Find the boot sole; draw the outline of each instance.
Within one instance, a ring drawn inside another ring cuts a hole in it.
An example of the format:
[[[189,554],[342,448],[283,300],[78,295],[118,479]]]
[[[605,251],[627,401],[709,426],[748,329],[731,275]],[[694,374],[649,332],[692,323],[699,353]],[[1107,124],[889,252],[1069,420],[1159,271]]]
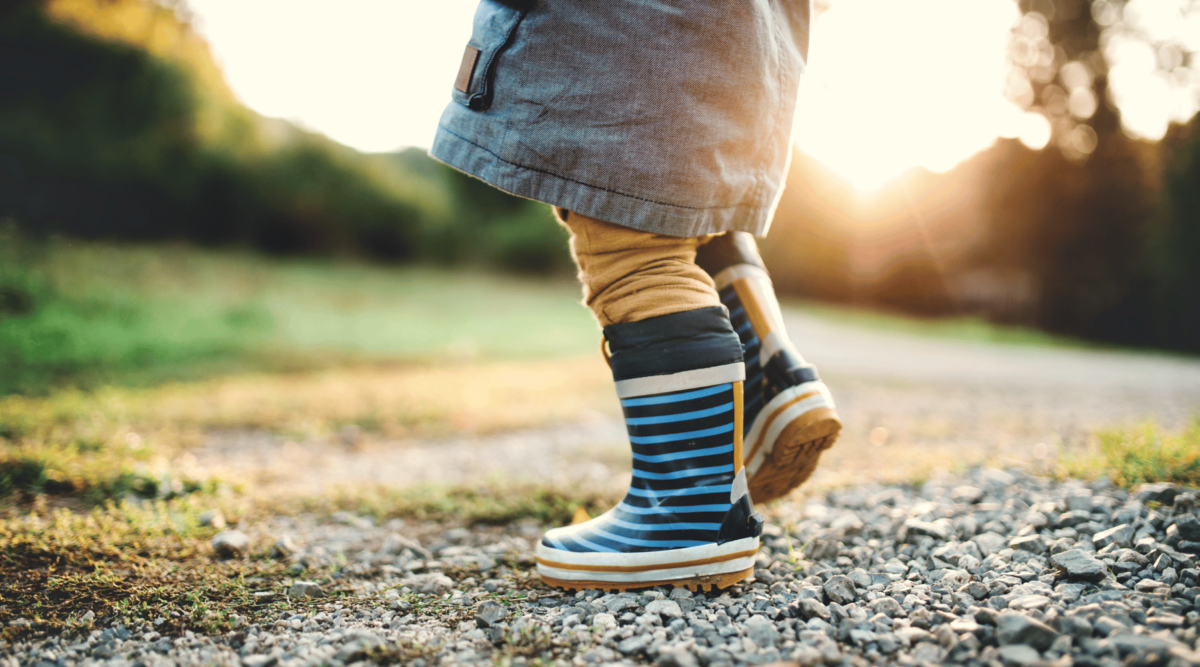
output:
[[[612,593],[622,593],[627,591],[668,585],[678,588],[685,588],[694,593],[716,591],[730,587],[751,578],[754,571],[753,567],[741,571],[725,574],[704,576],[687,579],[674,579],[623,584],[608,581],[590,580],[566,580],[540,575],[543,582],[550,586],[576,592],[583,590],[596,590]]]
[[[551,586],[575,591],[591,589],[623,592],[627,590],[667,585],[686,588],[694,592],[726,588],[753,576],[754,559],[759,547],[759,538],[753,537],[720,544],[644,553],[577,553],[550,548],[539,543],[537,550],[537,570],[543,582]]]
[[[827,387],[818,380],[787,389],[771,400],[758,415],[746,439],[748,446],[746,463],[750,496],[757,503],[765,503],[785,496],[808,479],[815,470],[821,454],[834,444],[842,426]]]

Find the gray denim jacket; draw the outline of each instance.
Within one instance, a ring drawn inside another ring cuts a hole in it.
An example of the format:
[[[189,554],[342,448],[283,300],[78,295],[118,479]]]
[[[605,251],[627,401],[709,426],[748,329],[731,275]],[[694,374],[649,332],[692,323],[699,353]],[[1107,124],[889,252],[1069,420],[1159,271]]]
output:
[[[505,0],[482,0],[475,16],[473,33],[450,102],[441,118],[430,155],[503,190],[627,227],[676,236],[693,236],[735,229],[765,235],[781,192],[789,158],[798,79],[804,67],[809,25],[808,0]]]

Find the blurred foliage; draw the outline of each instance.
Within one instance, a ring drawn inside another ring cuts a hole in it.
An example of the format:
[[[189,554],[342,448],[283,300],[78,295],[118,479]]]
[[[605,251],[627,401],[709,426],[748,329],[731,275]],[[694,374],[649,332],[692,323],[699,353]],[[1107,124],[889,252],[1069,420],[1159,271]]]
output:
[[[1132,43],[1140,44],[1157,69],[1157,77],[1167,88],[1196,95],[1200,81],[1192,75],[1197,63],[1185,30],[1173,30],[1159,21],[1146,21],[1148,13],[1184,25],[1200,16],[1200,3],[1196,0],[1155,0],[1146,3],[1127,0],[1016,0],[1022,16],[1012,32],[1009,48],[1011,67],[1006,87],[1007,96],[1020,106],[1045,116],[1051,124],[1054,144],[1070,159],[1083,159],[1121,129],[1114,102],[1121,98],[1110,86],[1111,66],[1109,55]]]
[[[1159,207],[1151,221],[1145,264],[1152,268],[1148,299],[1156,342],[1181,349],[1200,350],[1200,230],[1200,120],[1193,118],[1186,128],[1177,128],[1169,137],[1172,148],[1163,183],[1164,193]]]
[[[1084,157],[1094,151],[1098,140],[1118,130],[1117,116],[1108,103],[1108,67],[1101,45],[1102,27],[1093,20],[1090,0],[1017,0],[1023,17],[1013,31],[1009,47],[1012,64],[1006,87],[1007,95],[1018,105],[1041,114],[1049,120],[1055,145],[1066,155],[1075,159]]]
[[[357,255],[385,261],[429,259],[445,262],[470,262],[536,273],[563,272],[570,265],[564,231],[555,224],[547,207],[505,195],[439,164],[418,151],[366,156],[279,120],[263,118],[238,103],[226,87],[205,43],[191,31],[179,9],[143,0],[17,0],[0,7],[0,131],[0,218],[11,217],[29,234],[63,233],[86,239],[188,239],[211,245],[244,245],[273,253]]]
[[[1158,51],[1160,74],[1177,79],[1196,58],[1179,44],[1142,34],[1120,19],[1125,0],[1019,0],[1022,15],[1010,46],[1013,65],[1007,92],[1014,101],[1049,118],[1053,132],[1049,147],[1032,151],[1016,140],[1001,139],[942,175],[916,169],[873,195],[858,195],[819,163],[797,154],[765,254],[779,288],[794,294],[932,316],[977,315],[999,322],[1035,326],[1055,333],[1124,345],[1162,347],[1200,353],[1200,231],[1200,119],[1171,127],[1161,142],[1132,139],[1122,129],[1119,111],[1112,103],[1103,45],[1114,34],[1144,41]],[[1179,11],[1197,11],[1195,0],[1176,0]]]
[[[1200,120],[1194,119],[1186,126],[1175,126],[1161,143],[1132,140],[1120,132],[1108,135],[1088,160],[1075,160],[1054,149],[1035,151],[1004,138],[945,173],[912,172],[872,196],[858,196],[815,160],[797,154],[764,255],[779,290],[795,295],[932,316],[969,315],[1102,342],[1200,352],[1200,239]]]

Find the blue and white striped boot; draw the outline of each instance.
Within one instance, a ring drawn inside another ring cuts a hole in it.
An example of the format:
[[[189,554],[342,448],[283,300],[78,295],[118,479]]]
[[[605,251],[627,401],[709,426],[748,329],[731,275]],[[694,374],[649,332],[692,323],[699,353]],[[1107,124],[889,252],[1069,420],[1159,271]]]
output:
[[[587,522],[548,531],[537,547],[538,573],[548,585],[572,589],[623,590],[668,584],[694,591],[727,587],[752,575],[763,519],[754,512],[742,463],[742,389],[744,374],[740,344],[723,307],[711,307],[604,328],[611,354],[610,362],[633,450],[633,478],[626,496],[615,508]]]
[[[759,255],[753,237],[743,232],[723,234],[701,248],[696,262],[712,275],[722,301],[729,309],[731,321],[743,344],[748,376],[745,391],[746,464],[750,491],[757,502],[764,503],[785,496],[811,476],[823,452],[834,444],[842,425],[828,387],[820,380],[815,367],[804,360],[788,338],[772,283]]]

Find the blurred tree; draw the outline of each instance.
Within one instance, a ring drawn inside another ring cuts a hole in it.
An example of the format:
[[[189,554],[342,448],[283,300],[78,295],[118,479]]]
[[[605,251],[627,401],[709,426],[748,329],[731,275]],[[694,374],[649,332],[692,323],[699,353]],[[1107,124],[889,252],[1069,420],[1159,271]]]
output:
[[[273,253],[355,254],[386,261],[477,261],[512,269],[544,272],[564,269],[570,261],[562,235],[543,207],[509,196],[436,163],[422,151],[367,156],[281,120],[261,117],[235,100],[205,44],[191,29],[183,0],[12,0],[0,3],[0,221],[9,216],[30,233],[65,233],[86,238],[139,239],[182,238],[209,244],[245,244]]]
[[[1200,66],[1170,17],[1200,21],[1200,0],[1018,0],[1022,15],[1012,34],[1008,95],[1028,110],[1045,115],[1052,127],[1052,143],[1044,150],[1031,150],[1017,141],[1003,139],[944,174],[894,182],[870,198],[859,197],[804,155],[796,155],[765,255],[779,288],[810,297],[899,308],[913,313],[978,312],[995,318],[1102,341],[1200,351],[1200,132],[1194,117],[1186,129],[1175,126],[1161,143],[1132,138],[1122,118],[1108,60],[1123,40],[1155,53],[1157,72],[1144,73],[1184,88],[1198,85]],[[1158,30],[1145,15],[1151,8],[1163,12]],[[923,244],[906,218],[919,222],[925,236]]]
[[[1013,29],[1009,47],[1011,66],[1006,88],[1009,98],[1024,108],[1044,115],[1051,124],[1054,142],[1069,159],[1083,159],[1120,129],[1119,113],[1109,81],[1111,53],[1124,42],[1134,41],[1149,47],[1156,56],[1161,75],[1173,86],[1200,93],[1200,81],[1193,76],[1196,54],[1189,50],[1184,32],[1156,24],[1142,19],[1145,3],[1128,0],[1017,0],[1023,17]],[[1155,0],[1156,10],[1163,17],[1174,16],[1181,25],[1191,17],[1200,17],[1200,0]]]
[[[1013,64],[1006,89],[1010,98],[1028,109],[1046,116],[1052,126],[1052,150],[1021,160],[1022,168],[999,174],[994,189],[995,204],[988,242],[980,248],[980,262],[1031,268],[1040,282],[1039,306],[1034,322],[1052,330],[1128,344],[1160,343],[1149,296],[1158,271],[1146,250],[1155,243],[1153,220],[1161,194],[1159,158],[1163,149],[1131,138],[1122,128],[1119,109],[1109,82],[1110,64],[1106,49],[1115,38],[1143,39],[1161,53],[1176,54],[1159,60],[1165,73],[1186,65],[1192,58],[1173,37],[1159,37],[1137,27],[1135,3],[1124,0],[1018,0],[1023,16],[1013,32],[1009,50]],[[1200,6],[1195,0],[1167,0],[1181,15]]]
[[[1200,116],[1195,116],[1186,127],[1175,127],[1164,142],[1173,148],[1164,181],[1164,195],[1161,207],[1154,219],[1152,239],[1147,250],[1148,265],[1153,267],[1152,302],[1157,343],[1200,352],[1200,227]]]

